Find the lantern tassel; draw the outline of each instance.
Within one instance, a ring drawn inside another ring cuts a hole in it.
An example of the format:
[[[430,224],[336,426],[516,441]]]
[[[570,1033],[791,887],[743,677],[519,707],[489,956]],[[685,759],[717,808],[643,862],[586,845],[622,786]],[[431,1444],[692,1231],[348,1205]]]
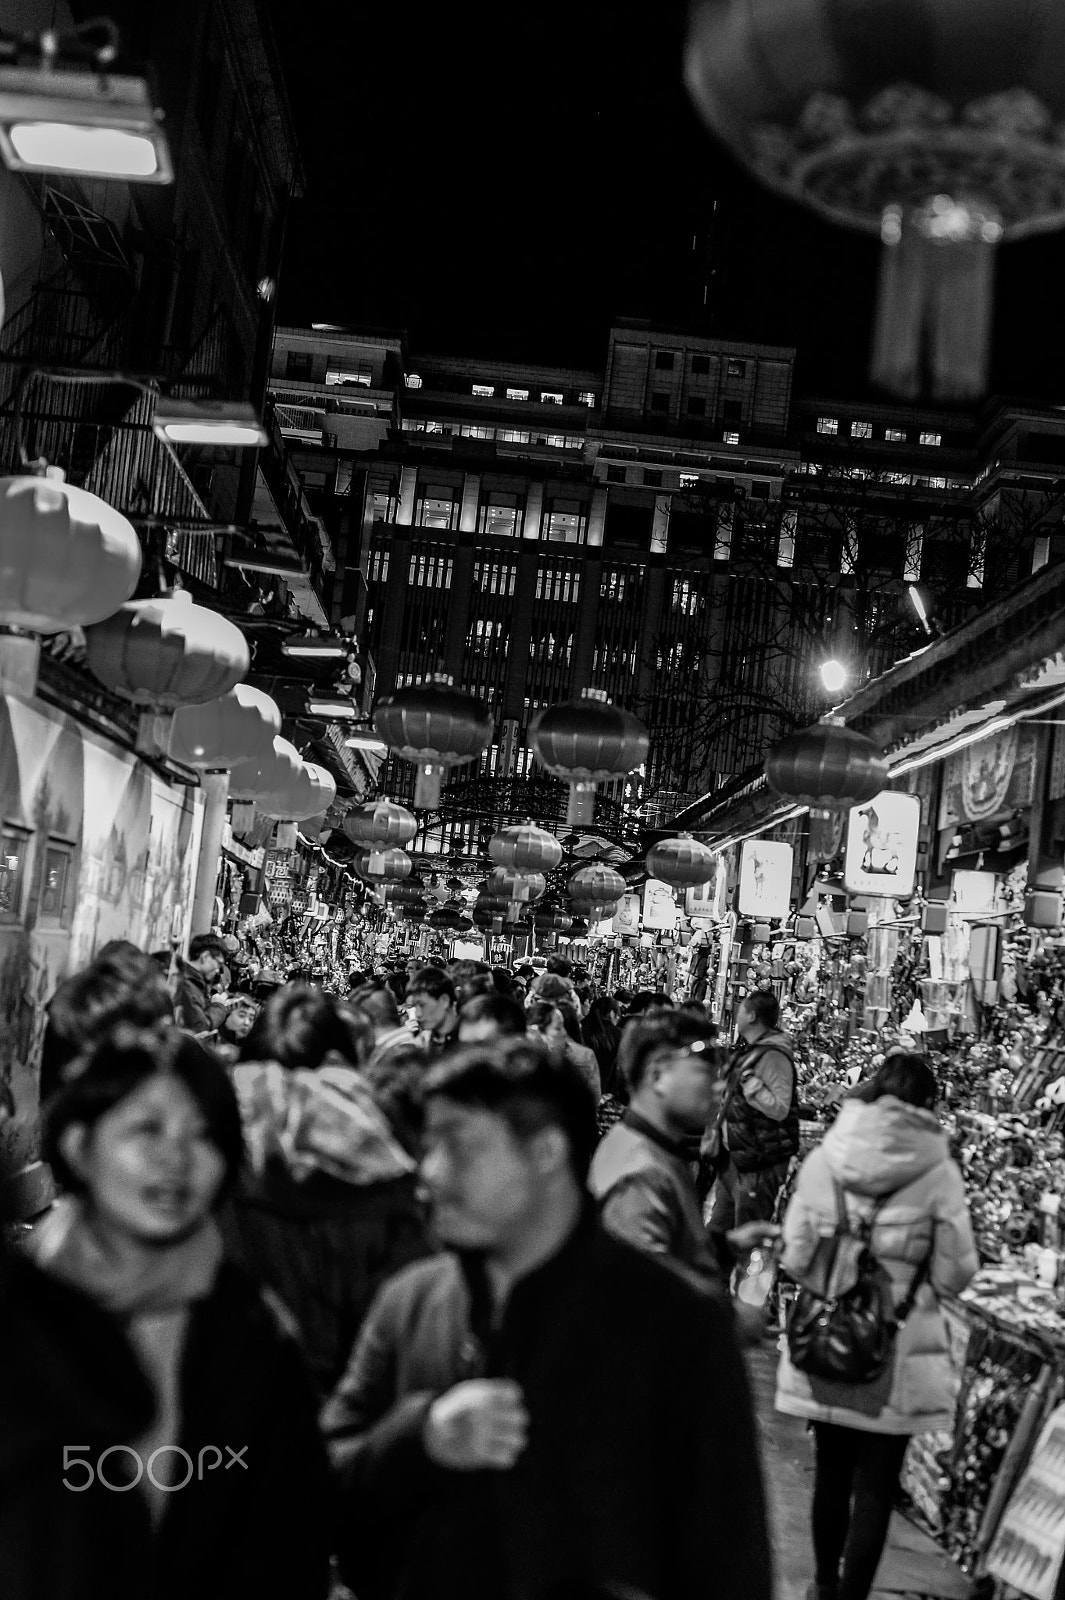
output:
[[[974,204],[940,195],[910,212],[894,205],[885,211],[881,231],[883,245],[872,369],[873,382],[910,401],[921,394],[926,376],[934,399],[971,401],[986,391],[991,328],[996,243],[1002,238],[1002,223],[994,212]]]
[[[594,820],[596,789],[594,782],[574,780],[569,786],[569,797],[567,811],[567,824],[572,825],[592,824]]]
[[[444,770],[442,765],[431,763],[423,763],[419,765],[414,798],[413,802],[415,809],[434,810],[439,807],[441,787]]]

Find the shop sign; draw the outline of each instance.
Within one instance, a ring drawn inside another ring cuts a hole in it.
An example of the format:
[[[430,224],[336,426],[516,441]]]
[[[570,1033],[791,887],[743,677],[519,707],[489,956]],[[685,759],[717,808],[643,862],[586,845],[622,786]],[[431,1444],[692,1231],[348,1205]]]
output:
[[[876,897],[909,898],[914,888],[921,808],[918,797],[895,791],[882,791],[869,804],[851,809],[848,821],[844,876],[845,887],[850,893]]]
[[[645,930],[657,930],[672,931],[676,928],[677,907],[672,887],[668,883],[650,877],[644,885],[642,917]]]
[[[743,843],[740,863],[738,911],[741,915],[774,919],[787,917],[790,908],[794,852],[791,845],[777,841],[751,838]]]
[[[708,882],[690,887],[685,891],[684,911],[686,916],[710,918],[714,917],[714,907],[717,886],[716,881],[718,875],[715,871],[715,877]]]
[[[955,870],[952,875],[951,908],[962,916],[979,916],[996,912],[997,887],[995,874],[991,872],[968,870]]]
[[[640,911],[640,896],[634,892],[623,896],[609,928],[614,934],[635,935],[639,933]]]

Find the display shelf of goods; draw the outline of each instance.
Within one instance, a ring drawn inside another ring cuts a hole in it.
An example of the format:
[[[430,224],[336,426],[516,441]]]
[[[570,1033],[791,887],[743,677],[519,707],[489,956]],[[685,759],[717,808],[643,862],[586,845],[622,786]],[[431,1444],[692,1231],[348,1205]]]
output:
[[[649,749],[649,730],[631,713],[611,703],[602,689],[584,688],[579,698],[548,707],[538,713],[529,726],[530,746],[543,768],[569,785],[567,821],[571,826],[594,821],[596,785],[620,780],[646,761]]]
[[[488,852],[491,860],[500,866],[523,872],[549,873],[560,865],[563,857],[563,849],[556,836],[531,822],[506,828],[494,834],[489,841]]]
[[[788,735],[769,752],[765,762],[765,774],[770,787],[780,797],[818,812],[847,811],[874,798],[887,786],[889,771],[882,755],[871,740],[844,725],[832,722],[823,722]]]
[[[657,841],[646,854],[645,862],[649,875],[676,888],[694,887],[710,882],[715,872],[715,855],[710,849],[689,835],[681,834],[674,838]]]
[[[414,801],[415,809],[436,809],[439,805],[442,779],[448,768],[475,760],[490,744],[495,725],[488,707],[476,697],[455,688],[451,676],[436,673],[428,681],[393,691],[379,702],[373,714],[374,729],[395,755],[419,765]]]
[[[418,824],[413,814],[403,806],[389,799],[377,799],[358,806],[346,813],[342,824],[344,832],[352,842],[362,845],[390,845],[401,847],[411,842],[417,834]]]

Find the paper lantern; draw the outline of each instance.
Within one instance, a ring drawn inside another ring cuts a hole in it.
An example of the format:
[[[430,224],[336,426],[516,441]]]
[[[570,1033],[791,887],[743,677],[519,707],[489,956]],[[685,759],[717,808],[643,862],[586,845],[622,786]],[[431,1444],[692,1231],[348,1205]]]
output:
[[[872,799],[885,788],[889,776],[886,762],[872,741],[839,722],[826,721],[790,734],[770,751],[765,763],[765,772],[770,787],[783,798],[822,811],[847,811]]]
[[[515,902],[524,903],[541,898],[546,891],[547,885],[545,877],[539,873],[520,872],[508,867],[499,867],[489,875],[486,886],[488,893],[501,896]]]
[[[386,902],[393,905],[409,905],[420,904],[426,908],[428,903],[424,897],[420,881],[389,880],[382,885],[381,892]]]
[[[401,847],[411,842],[416,837],[418,825],[412,813],[394,801],[382,798],[362,804],[347,813],[343,820],[343,827],[347,837],[357,844],[372,845],[387,844]]]
[[[647,853],[645,861],[649,874],[675,888],[686,887],[707,883],[714,877],[715,857],[711,850],[685,833],[675,838],[658,841]]]
[[[393,753],[420,766],[413,805],[420,809],[435,809],[439,804],[441,784],[446,768],[474,760],[490,743],[495,725],[488,707],[475,697],[455,688],[451,676],[437,673],[426,682],[394,691],[379,703],[373,715],[374,728]]]
[[[363,878],[382,880],[397,880],[409,877],[412,870],[411,858],[402,850],[389,845],[382,848],[362,851],[357,854],[353,863],[355,871]]]
[[[134,593],[141,569],[141,548],[135,530],[125,517],[98,497],[64,482],[60,469],[49,469],[46,476],[0,477],[0,631],[0,686],[28,697],[35,688],[39,658],[39,636],[102,622]]]
[[[603,864],[596,864],[581,869],[569,879],[568,890],[572,901],[603,904],[616,902],[626,891],[625,879],[613,868]]]
[[[701,0],[692,10],[685,62],[686,84],[705,120],[764,183],[830,220],[882,239],[883,252],[873,380],[909,398],[918,394],[927,369],[935,396],[970,400],[985,391],[995,246],[1065,226],[1065,167],[1060,154],[1065,111],[1065,11],[1056,0],[982,0],[971,5],[936,0],[813,0],[781,5],[774,0]]]
[[[244,676],[251,664],[247,643],[239,629],[215,612],[195,604],[187,591],[179,590],[170,595],[124,604],[110,617],[86,630],[87,661],[95,676],[114,693],[140,707],[169,712],[182,706],[203,704],[229,692]]]
[[[500,865],[522,872],[526,871],[546,873],[558,868],[563,856],[562,846],[554,835],[530,822],[521,825],[504,828],[492,836],[488,845],[488,852],[491,859]]]
[[[296,783],[302,762],[298,752],[290,742],[275,736],[269,748],[263,755],[237,765],[231,770],[229,792],[232,800],[258,802],[276,795]]]
[[[549,933],[565,933],[570,931],[574,924],[574,919],[565,913],[555,910],[540,912],[534,916],[534,926],[538,932]]]
[[[278,792],[270,794],[259,801],[259,809],[267,816],[294,822],[306,821],[321,814],[336,800],[336,784],[331,774],[317,764],[301,762],[299,769],[292,781]]]
[[[156,727],[156,741],[172,760],[191,768],[202,771],[231,769],[268,753],[281,727],[281,713],[272,699],[264,692],[240,682],[226,694],[204,704],[177,708],[169,722],[159,718]]]
[[[572,825],[593,822],[596,784],[618,781],[646,760],[649,748],[649,732],[635,716],[610,702],[603,690],[587,688],[579,698],[540,711],[530,725],[530,745],[545,770],[569,783],[568,823]]]

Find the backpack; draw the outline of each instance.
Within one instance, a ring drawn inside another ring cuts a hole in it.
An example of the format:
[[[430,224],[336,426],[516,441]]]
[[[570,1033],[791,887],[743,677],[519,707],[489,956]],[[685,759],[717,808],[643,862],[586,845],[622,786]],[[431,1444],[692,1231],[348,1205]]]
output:
[[[844,1188],[834,1181],[838,1225],[822,1256],[819,1290],[801,1286],[789,1314],[786,1332],[789,1357],[794,1368],[812,1377],[853,1384],[873,1383],[891,1366],[897,1332],[912,1311],[920,1285],[926,1275],[930,1258],[919,1266],[905,1300],[895,1309],[891,1278],[868,1245],[879,1210],[893,1195],[884,1196],[868,1219],[853,1226],[848,1218]]]

